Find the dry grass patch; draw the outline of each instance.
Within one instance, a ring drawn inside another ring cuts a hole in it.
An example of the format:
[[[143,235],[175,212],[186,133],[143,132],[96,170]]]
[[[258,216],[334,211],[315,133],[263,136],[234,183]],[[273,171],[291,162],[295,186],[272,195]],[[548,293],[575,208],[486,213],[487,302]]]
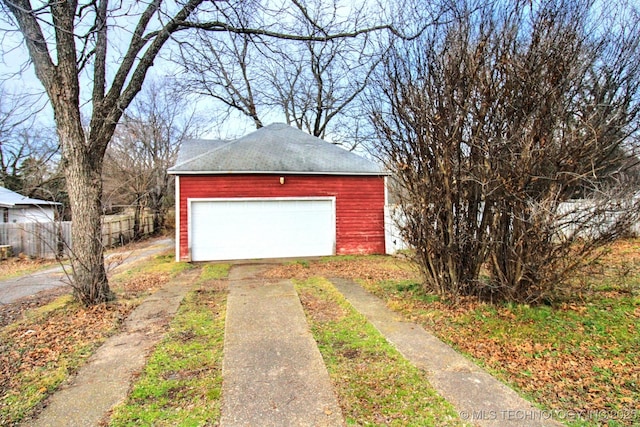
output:
[[[303,292],[299,294],[300,300],[307,314],[313,321],[322,323],[330,321],[337,321],[343,318],[346,314],[346,310],[341,306],[333,302],[315,295],[310,292]]]
[[[300,261],[274,267],[264,274],[269,278],[291,278],[303,280],[318,276],[327,277],[342,277],[357,280],[364,280],[376,282],[387,280],[397,280],[416,279],[417,271],[405,260],[399,258],[384,256],[336,256],[338,257],[325,258],[314,262]]]
[[[28,314],[23,320],[3,328],[0,332],[0,386],[0,425],[13,425],[25,417],[66,378],[77,370],[103,341],[116,330],[133,306],[125,302],[110,304],[103,304],[86,308],[64,296]]]
[[[190,267],[178,266],[168,257],[156,257],[142,268],[112,277],[112,289],[118,297],[116,301],[87,308],[72,300],[68,288],[63,288],[68,294],[60,296],[55,293],[36,299],[33,305],[25,306],[23,300],[3,307],[8,314],[10,306],[13,313],[4,326],[0,327],[0,425],[15,425],[35,412],[40,403],[66,379],[78,370],[105,339],[117,332],[124,319],[142,301],[142,297],[161,287],[182,270]]]

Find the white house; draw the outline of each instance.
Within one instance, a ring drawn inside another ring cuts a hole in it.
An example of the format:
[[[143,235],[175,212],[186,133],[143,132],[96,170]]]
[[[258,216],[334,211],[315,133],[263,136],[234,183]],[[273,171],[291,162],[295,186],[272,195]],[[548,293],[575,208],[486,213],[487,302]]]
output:
[[[39,222],[52,222],[55,218],[55,208],[59,203],[36,199],[27,197],[0,186],[0,223],[16,223]]]

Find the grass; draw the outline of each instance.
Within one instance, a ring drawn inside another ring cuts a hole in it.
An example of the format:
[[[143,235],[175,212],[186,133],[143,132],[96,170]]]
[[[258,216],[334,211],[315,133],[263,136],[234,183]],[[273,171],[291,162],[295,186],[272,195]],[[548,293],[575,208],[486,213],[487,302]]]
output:
[[[393,309],[425,327],[571,427],[607,425],[611,427],[640,425],[640,254],[640,239],[616,243],[609,254],[589,271],[576,277],[570,293],[550,305],[489,304],[470,297],[453,301],[425,292],[414,271],[404,261],[389,257],[340,257],[293,263],[275,267],[270,277],[297,277],[296,284],[310,324],[333,382],[348,425],[461,425],[453,408],[433,391],[423,373],[404,360],[361,315],[357,314],[329,282],[317,276],[353,278],[384,300]],[[0,372],[18,372],[12,376],[0,378],[0,425],[15,423],[26,415],[94,350],[101,336],[84,337],[85,330],[101,330],[104,336],[114,332],[129,306],[138,303],[136,298],[193,265],[173,262],[172,256],[162,256],[113,277],[112,284],[121,296],[119,308],[109,307],[98,313],[86,313],[69,300],[59,300],[28,315],[24,320],[0,330]],[[116,410],[111,425],[191,425],[214,424],[219,420],[221,384],[220,370],[223,344],[225,292],[215,281],[228,273],[228,264],[203,264],[198,291],[188,294],[165,339],[157,348],[143,374],[139,378],[127,403]],[[80,329],[77,320],[83,318],[101,319],[100,328]],[[41,342],[36,338],[49,334],[57,340]],[[19,368],[26,363],[30,369]]]
[[[327,258],[311,263],[304,269],[293,266],[279,266],[268,273],[270,277],[294,277],[303,281],[315,276],[351,278],[384,300],[390,308],[400,313],[408,320],[417,322],[511,386],[545,412],[545,416],[553,414],[558,420],[572,427],[593,426],[640,426],[640,420],[640,266],[640,238],[616,242],[607,254],[589,269],[574,277],[570,288],[549,305],[534,306],[504,303],[489,304],[474,298],[451,300],[425,291],[415,270],[405,260],[392,257],[352,257],[347,260]]]
[[[303,303],[314,336],[324,359],[339,400],[347,425],[403,425],[455,426],[463,424],[450,404],[440,397],[429,384],[424,374],[405,359],[389,344],[365,318],[353,309],[327,280],[320,278],[312,278],[297,282],[296,287]]]
[[[640,270],[638,262],[628,262],[629,254],[636,256],[640,247],[640,241],[619,243],[599,265],[575,279],[575,288],[569,296],[550,305],[533,306],[507,303],[489,304],[470,298],[453,302],[425,292],[419,282],[408,280],[360,281],[364,286],[387,301],[390,307],[422,325],[487,369],[502,380],[570,426],[640,426],[640,329]],[[635,251],[624,251],[629,244],[635,245]]]
[[[173,254],[166,254],[158,255],[142,262],[136,264],[122,272],[115,274],[111,277],[111,283],[116,284],[124,282],[137,275],[150,273],[167,275],[169,277],[174,277],[186,270],[194,268],[196,267],[190,263],[176,262]]]
[[[202,282],[206,282],[212,280],[222,279],[227,277],[231,266],[230,264],[222,263],[218,263],[216,264],[207,264],[202,267],[202,271],[198,281]]]
[[[226,264],[207,264],[202,267],[198,289],[187,294],[170,326],[169,332],[153,352],[143,372],[135,383],[126,402],[115,409],[110,421],[111,426],[152,425],[157,426],[195,426],[216,424],[220,416],[220,401],[222,382],[221,370],[223,353],[226,292],[215,280],[226,277],[230,266]]]
[[[158,257],[143,266],[112,278],[111,284],[118,297],[117,301],[87,308],[82,306],[67,295],[58,298],[46,305],[26,312],[21,320],[0,329],[0,425],[14,425],[29,416],[42,401],[81,366],[104,340],[118,331],[123,319],[142,301],[142,296],[149,294],[185,269],[192,268],[189,264],[175,263],[171,257]]]

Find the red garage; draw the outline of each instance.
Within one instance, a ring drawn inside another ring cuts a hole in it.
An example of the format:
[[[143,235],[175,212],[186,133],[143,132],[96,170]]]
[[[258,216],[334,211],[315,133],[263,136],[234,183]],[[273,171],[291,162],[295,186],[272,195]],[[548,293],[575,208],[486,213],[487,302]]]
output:
[[[272,124],[234,141],[194,140],[183,142],[176,165],[168,171],[176,177],[176,256],[180,261],[193,261],[318,256],[340,254],[369,254],[385,252],[385,173],[378,165],[339,147],[284,124]]]

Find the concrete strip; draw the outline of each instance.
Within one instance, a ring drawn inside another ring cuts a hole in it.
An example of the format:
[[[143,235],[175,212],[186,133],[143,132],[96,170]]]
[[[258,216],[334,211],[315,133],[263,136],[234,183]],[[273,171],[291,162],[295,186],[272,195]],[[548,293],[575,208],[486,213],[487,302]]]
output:
[[[344,422],[321,355],[309,330],[300,301],[292,283],[288,281],[269,282],[254,277],[262,268],[242,265],[233,267],[230,277],[225,336],[223,371],[223,402],[220,426],[342,426]]]
[[[563,425],[550,419],[550,413],[539,410],[522,398],[514,391],[461,355],[417,324],[404,321],[401,316],[387,308],[383,301],[374,296],[352,281],[336,278],[331,280],[338,290],[343,294],[356,310],[360,312],[413,364],[427,372],[430,382],[439,393],[456,407],[461,418],[476,425],[489,427],[510,426],[516,427],[557,426]]]
[[[143,368],[148,354],[165,333],[167,324],[173,317],[186,293],[190,290],[200,270],[193,270],[181,275],[150,296],[130,314],[124,323],[122,332],[108,339],[79,371],[76,376],[55,393],[49,400],[45,409],[38,415],[37,419],[28,421],[24,424],[35,427],[68,427],[97,426],[113,407],[125,399],[129,389],[132,376]]]

